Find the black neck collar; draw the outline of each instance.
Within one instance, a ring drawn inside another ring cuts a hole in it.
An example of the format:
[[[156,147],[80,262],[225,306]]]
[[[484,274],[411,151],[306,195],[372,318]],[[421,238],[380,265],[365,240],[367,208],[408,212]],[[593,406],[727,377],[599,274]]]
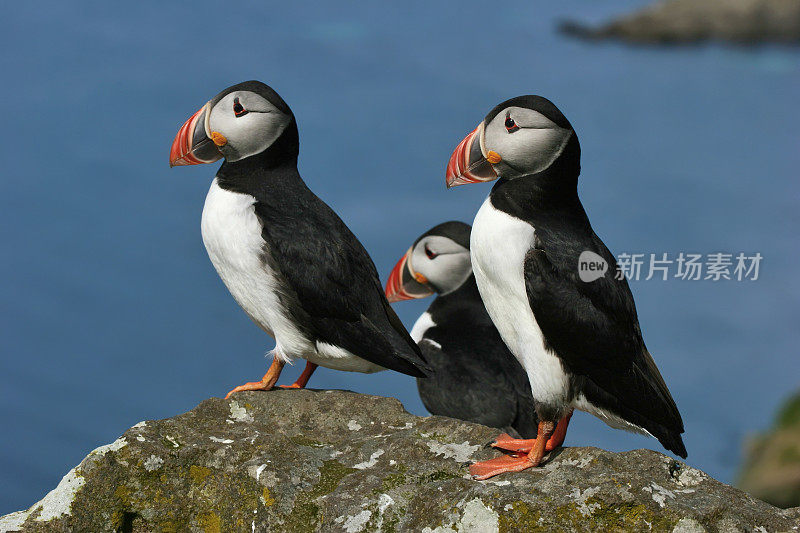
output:
[[[259,171],[284,168],[296,168],[299,150],[299,137],[296,122],[292,119],[280,136],[264,151],[246,158],[233,162],[225,161],[216,176],[226,180],[234,180],[240,176],[247,176]]]
[[[518,218],[525,218],[533,211],[548,211],[569,208],[580,204],[577,191],[577,185],[580,172],[580,148],[574,134],[556,161],[546,169],[540,172],[511,179],[501,178],[492,189],[490,195],[493,206]]]
[[[456,289],[446,294],[437,294],[435,301],[469,301],[477,298],[478,301],[482,301],[480,295],[474,275],[471,273],[465,281]]]

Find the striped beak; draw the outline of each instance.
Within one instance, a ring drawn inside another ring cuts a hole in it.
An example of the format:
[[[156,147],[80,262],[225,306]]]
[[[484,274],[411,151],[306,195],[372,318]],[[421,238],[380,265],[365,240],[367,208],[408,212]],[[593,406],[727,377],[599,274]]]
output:
[[[413,245],[398,262],[393,269],[386,284],[385,293],[389,302],[393,303],[399,301],[426,297],[434,294],[435,291],[432,289],[426,278],[419,273],[415,273],[411,264],[411,257],[413,250]]]
[[[220,159],[222,155],[217,147],[208,135],[208,123],[210,112],[210,107],[207,103],[183,124],[173,141],[170,152],[170,167],[177,166],[211,163]]]
[[[451,156],[446,169],[446,182],[447,188],[465,184],[491,181],[499,177],[485,154],[484,139],[485,122],[481,122],[471,133],[466,136],[456,148]]]

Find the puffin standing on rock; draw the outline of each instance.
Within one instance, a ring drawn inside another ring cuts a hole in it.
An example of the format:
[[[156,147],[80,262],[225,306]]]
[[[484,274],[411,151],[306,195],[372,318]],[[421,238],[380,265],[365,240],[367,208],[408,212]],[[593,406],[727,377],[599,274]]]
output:
[[[387,301],[375,267],[366,250],[333,210],[309,190],[296,169],[300,141],[294,115],[282,98],[270,87],[258,81],[248,81],[225,89],[194,114],[178,131],[170,152],[170,166],[209,163],[225,158],[208,192],[202,216],[202,237],[211,261],[235,300],[255,323],[276,339],[272,365],[260,381],[242,384],[231,391],[270,390],[276,383],[285,364],[298,357],[307,360],[307,367],[294,387],[303,387],[317,365],[339,370],[373,373],[389,368],[418,378],[426,375],[427,367],[418,348]]]
[[[490,181],[500,178],[475,217],[470,243],[472,266],[483,302],[506,345],[527,371],[539,421],[536,439],[499,439],[496,446],[512,453],[470,466],[470,472],[480,480],[505,472],[518,471],[541,464],[545,452],[562,443],[557,441],[573,409],[588,411],[612,427],[655,436],[665,448],[684,458],[687,454],[681,435],[685,431],[680,413],[643,340],[631,291],[624,277],[618,277],[615,258],[593,230],[576,192],[580,166],[580,147],[575,131],[560,110],[551,101],[539,96],[520,96],[497,105],[457,147],[446,168],[446,186]],[[609,266],[601,277],[584,282],[579,275],[579,257],[588,251]]]
[[[419,345],[426,360],[432,369],[429,377],[417,379],[418,390],[425,407],[433,414],[474,422],[511,431],[524,438],[536,438],[538,422],[527,376],[520,364],[507,349],[484,307],[472,271],[470,256],[470,226],[462,222],[452,221],[437,225],[418,238],[392,271],[386,286],[386,295],[390,302],[426,297],[436,293],[436,298],[425,313],[420,316],[411,331],[411,336]]]

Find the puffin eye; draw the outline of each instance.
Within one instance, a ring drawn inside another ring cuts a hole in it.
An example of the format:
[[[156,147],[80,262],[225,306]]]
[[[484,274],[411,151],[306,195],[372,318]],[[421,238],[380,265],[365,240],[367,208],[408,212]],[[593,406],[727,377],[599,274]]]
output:
[[[424,249],[427,257],[432,260],[438,256],[438,254],[434,252],[429,248],[427,244],[426,243]]]
[[[519,127],[516,123],[513,118],[510,117],[510,115],[507,115],[504,123],[505,127],[509,133],[511,133],[518,130],[520,128]]]
[[[239,101],[239,100],[238,96],[234,99],[233,110],[236,117],[240,117],[246,115],[248,112],[242,105]]]

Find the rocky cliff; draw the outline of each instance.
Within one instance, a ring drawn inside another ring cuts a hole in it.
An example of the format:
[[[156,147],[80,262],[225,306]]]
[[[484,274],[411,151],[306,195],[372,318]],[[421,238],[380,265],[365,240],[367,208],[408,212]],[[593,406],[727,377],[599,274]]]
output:
[[[787,401],[779,413],[773,427],[766,434],[753,438],[748,447],[745,464],[740,477],[738,485],[752,494],[779,507],[800,506],[800,392],[793,397]]]
[[[555,454],[543,468],[476,483],[467,476],[466,463],[497,454],[485,445],[497,434],[490,428],[440,417],[421,418],[408,414],[396,400],[341,391],[279,390],[266,393],[241,393],[232,400],[209,399],[187,413],[169,419],[138,423],[115,442],[93,451],[63,478],[59,485],[31,508],[0,518],[0,531],[248,531],[408,531],[423,532],[566,531],[788,531],[799,528],[800,509],[783,511],[713,479],[698,470],[654,451],[640,450],[617,454],[594,448],[567,448]]]
[[[563,32],[587,39],[614,39],[638,43],[691,43],[709,40],[729,41],[742,44],[764,42],[800,43],[800,0],[665,0],[646,8],[597,27],[588,26],[576,21],[565,22],[560,26]]]

